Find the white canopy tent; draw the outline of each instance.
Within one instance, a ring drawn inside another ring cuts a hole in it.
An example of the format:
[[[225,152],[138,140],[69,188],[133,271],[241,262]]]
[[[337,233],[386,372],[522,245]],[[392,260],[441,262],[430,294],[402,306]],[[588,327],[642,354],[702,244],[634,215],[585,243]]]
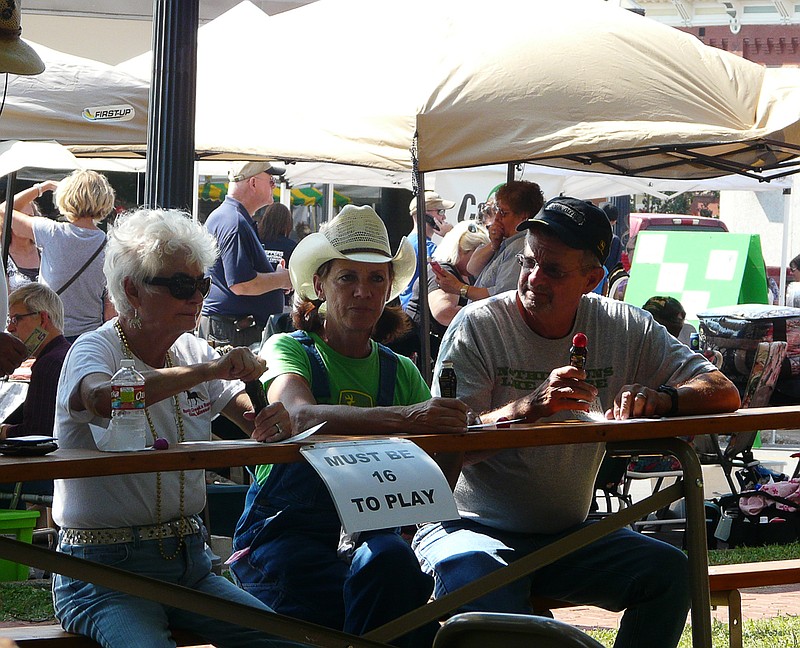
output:
[[[323,0],[270,18],[247,0],[199,30],[196,147],[199,157],[236,158],[249,157],[348,164],[392,171],[411,171],[415,163],[410,151],[417,133],[418,169],[428,171],[529,160],[555,167],[655,178],[705,178],[745,171],[762,178],[782,173],[783,162],[800,155],[800,69],[767,69],[702,43],[692,36],[597,0],[567,0],[557,3],[498,0],[489,7],[475,0],[411,0],[396,4],[357,0]],[[253,76],[253,64],[268,59],[266,52],[284,52],[283,68],[303,74],[309,89],[300,96],[281,96],[265,73],[263,83]],[[117,66],[119,70],[149,81],[151,58],[148,53]],[[347,24],[346,36],[330,31],[333,24]],[[360,79],[360,92],[349,91],[350,79]],[[126,147],[143,152],[143,139]],[[486,32],[502,28],[502,38]]]
[[[0,141],[0,177],[27,167],[34,167],[46,169],[76,169],[82,166],[78,159],[66,148],[54,141],[26,142],[15,140]]]
[[[590,0],[567,0],[557,3],[498,0],[490,6],[473,0],[413,0],[393,5],[365,0],[321,0],[313,4],[263,20],[262,38],[244,38],[228,21],[242,5],[202,29],[213,31],[214,55],[205,55],[201,33],[197,113],[197,147],[201,154],[223,154],[226,150],[287,160],[326,161],[400,171],[413,169],[411,147],[417,132],[419,170],[426,171],[517,161],[537,161],[551,166],[653,177],[703,178],[744,170],[765,172],[800,154],[800,70],[770,70],[703,44],[694,37],[610,5]],[[312,90],[301,98],[277,98],[271,83],[253,83],[249,66],[234,66],[229,62],[264,60],[265,47],[271,52],[286,52],[287,66],[312,77]],[[363,79],[360,92],[349,91],[345,79]],[[346,36],[336,36],[329,26],[347,23]],[[502,38],[486,31],[502,29]],[[235,101],[239,89],[247,100]]]
[[[145,142],[146,137],[149,84],[99,62],[62,53],[38,44],[32,44],[47,66],[41,75],[23,76],[9,75],[8,89],[0,125],[0,139],[32,141],[52,140],[66,146],[83,144],[116,145]]]

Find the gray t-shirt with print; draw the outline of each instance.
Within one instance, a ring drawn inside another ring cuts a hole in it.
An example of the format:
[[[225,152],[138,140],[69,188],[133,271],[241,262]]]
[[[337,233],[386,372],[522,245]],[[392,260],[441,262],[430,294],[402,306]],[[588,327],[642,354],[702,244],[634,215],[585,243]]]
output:
[[[516,304],[516,290],[468,305],[457,314],[445,333],[434,374],[437,378],[444,360],[453,361],[458,381],[458,397],[478,413],[494,410],[531,392],[541,384],[553,369],[568,365],[572,336],[581,331],[588,336],[587,381],[598,387],[600,403],[606,409],[613,405],[614,398],[624,384],[639,383],[655,389],[662,384],[679,385],[696,375],[714,370],[712,364],[677,341],[644,310],[591,294],[582,297],[572,331],[562,339],[547,339],[536,334],[525,324]],[[604,444],[579,444],[503,450],[479,463],[464,467],[454,494],[462,517],[475,519],[488,526],[516,532],[554,534],[585,520],[592,500],[594,480],[604,452]],[[565,412],[545,420],[575,418],[575,412]],[[438,395],[438,380],[434,378],[434,395]]]

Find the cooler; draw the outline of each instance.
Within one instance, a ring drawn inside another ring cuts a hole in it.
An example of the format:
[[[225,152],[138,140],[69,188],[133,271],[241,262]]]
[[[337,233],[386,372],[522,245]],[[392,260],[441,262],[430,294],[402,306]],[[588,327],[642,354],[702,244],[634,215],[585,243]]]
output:
[[[748,384],[756,373],[764,371],[775,375],[760,382],[769,384],[770,392],[773,387],[779,391],[782,383],[790,383],[800,379],[800,308],[783,307],[757,304],[743,304],[709,310],[698,314],[701,343],[706,348],[719,350],[723,357],[722,371],[739,389],[744,398]],[[769,366],[777,362],[780,366]],[[770,352],[765,354],[767,345]]]
[[[0,510],[0,534],[6,537],[13,537],[17,540],[31,544],[33,531],[37,519],[40,515],[39,511],[15,510]],[[27,566],[0,559],[0,581],[18,581],[27,580],[29,571]]]

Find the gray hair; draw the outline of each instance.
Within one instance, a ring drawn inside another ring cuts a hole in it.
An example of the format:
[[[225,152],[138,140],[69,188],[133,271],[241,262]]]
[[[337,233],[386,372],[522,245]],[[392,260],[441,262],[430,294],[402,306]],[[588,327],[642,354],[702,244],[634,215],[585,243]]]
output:
[[[128,317],[134,314],[124,290],[124,279],[129,277],[139,289],[145,292],[153,291],[144,281],[156,277],[165,265],[165,258],[179,255],[191,264],[199,264],[206,272],[216,260],[218,252],[215,238],[206,228],[192,220],[190,214],[177,210],[149,209],[144,208],[127,213],[116,219],[114,226],[109,229],[105,256],[104,269],[110,299],[119,314]]]
[[[458,222],[442,239],[432,256],[439,262],[453,265],[457,264],[459,252],[467,253],[489,242],[489,237],[485,227],[473,220]]]
[[[29,312],[46,312],[53,324],[59,331],[63,331],[64,321],[64,309],[62,301],[58,294],[46,285],[35,282],[31,282],[20,287],[11,292],[8,298],[9,306],[22,303]]]

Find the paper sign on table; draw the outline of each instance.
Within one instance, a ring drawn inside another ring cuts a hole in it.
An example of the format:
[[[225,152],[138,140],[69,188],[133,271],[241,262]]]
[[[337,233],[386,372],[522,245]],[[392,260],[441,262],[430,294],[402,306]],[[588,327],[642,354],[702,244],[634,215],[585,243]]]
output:
[[[350,533],[434,521],[451,520],[459,517],[452,492],[442,471],[429,455],[410,440],[392,439],[321,443],[301,448],[301,454],[320,475],[332,496],[345,532]]]

